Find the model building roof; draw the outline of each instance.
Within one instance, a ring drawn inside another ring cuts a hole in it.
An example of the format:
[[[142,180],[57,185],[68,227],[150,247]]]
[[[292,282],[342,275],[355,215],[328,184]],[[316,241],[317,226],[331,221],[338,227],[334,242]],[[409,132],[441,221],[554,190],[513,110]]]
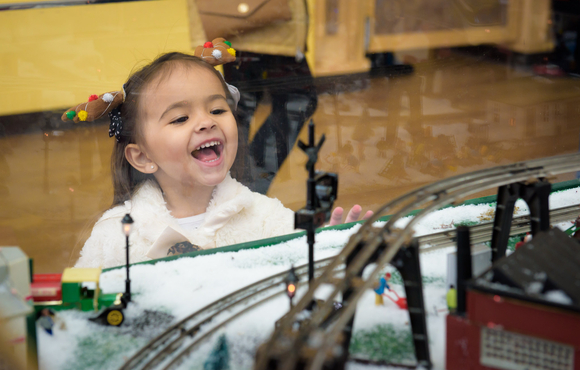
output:
[[[547,231],[538,233],[532,240],[522,246],[512,254],[496,262],[491,269],[475,280],[472,286],[477,289],[492,290],[497,294],[514,295],[523,299],[560,306],[580,311],[580,243],[575,239],[569,237],[563,232],[555,228]]]
[[[62,283],[93,282],[98,282],[101,274],[101,268],[65,268],[62,277]]]

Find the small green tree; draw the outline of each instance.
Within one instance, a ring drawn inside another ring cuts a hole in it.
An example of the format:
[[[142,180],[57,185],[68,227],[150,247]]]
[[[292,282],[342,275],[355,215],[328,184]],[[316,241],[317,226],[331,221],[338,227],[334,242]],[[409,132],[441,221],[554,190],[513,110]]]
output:
[[[208,358],[204,364],[204,370],[229,370],[229,351],[227,342],[225,334],[222,334],[219,338]]]

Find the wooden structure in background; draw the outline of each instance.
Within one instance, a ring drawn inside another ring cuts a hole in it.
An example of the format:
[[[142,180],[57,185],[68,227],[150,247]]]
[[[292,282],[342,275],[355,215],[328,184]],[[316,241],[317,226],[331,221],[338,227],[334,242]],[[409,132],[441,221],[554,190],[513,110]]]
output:
[[[490,44],[498,44],[510,50],[526,54],[550,51],[553,47],[550,33],[551,25],[551,0],[511,0],[504,5],[495,0],[487,0],[454,2],[447,0],[364,0],[355,2],[346,0],[308,0],[310,22],[309,26],[307,58],[313,74],[317,76],[334,75],[366,71],[370,66],[366,54],[422,49]],[[473,3],[479,6],[468,6]],[[458,9],[462,4],[464,9]]]
[[[188,52],[205,40],[195,0],[130,1],[99,4],[62,0],[57,6],[37,7],[39,0],[0,0],[0,58],[3,67],[0,71],[0,116],[59,109],[86,100],[88,95],[118,88],[135,66],[151,60],[158,54],[174,50]],[[549,51],[553,46],[550,37],[550,0],[511,0],[504,6],[497,0],[463,0],[458,2],[447,0],[289,0],[293,16],[291,21],[271,25],[230,38],[236,49],[259,53],[301,57],[304,50],[313,76],[322,76],[349,74],[367,71],[371,66],[366,54],[406,50],[486,44],[499,44],[517,52],[530,53]],[[456,4],[461,4],[469,10],[458,11]]]
[[[362,72],[370,69],[370,61],[366,57],[367,49],[365,40],[367,35],[368,1],[332,0],[308,0],[309,19],[308,44],[306,57],[313,76],[334,75]]]

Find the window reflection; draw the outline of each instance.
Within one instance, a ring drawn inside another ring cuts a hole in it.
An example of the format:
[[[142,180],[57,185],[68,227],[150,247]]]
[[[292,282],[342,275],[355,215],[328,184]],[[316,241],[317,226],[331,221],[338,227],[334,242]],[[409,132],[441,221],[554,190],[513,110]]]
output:
[[[375,29],[376,34],[406,33],[413,32],[426,32],[486,26],[504,26],[507,21],[507,2],[500,0],[457,0],[453,1],[443,0],[421,0],[409,1],[375,0],[375,7],[376,24]]]
[[[238,52],[238,62],[224,67],[225,79],[239,88],[242,96],[238,111],[241,140],[247,144],[238,156],[243,165],[237,176],[254,190],[279,198],[288,208],[302,208],[305,196],[305,155],[294,148],[297,138],[306,139],[304,124],[311,118],[327,139],[320,155],[320,169],[340,174],[338,206],[349,207],[355,203],[371,209],[417,187],[452,175],[512,162],[576,151],[579,146],[580,83],[578,77],[580,14],[565,1],[478,0],[432,1],[371,0],[364,2],[340,0],[288,0],[292,20],[267,23],[226,36]],[[208,41],[194,0],[165,0],[153,2],[126,2],[13,9],[4,5],[0,16],[0,53],[3,66],[0,75],[0,245],[19,245],[34,258],[38,272],[57,272],[72,262],[97,217],[110,206],[112,199],[109,164],[113,141],[108,138],[106,120],[78,126],[58,120],[62,110],[98,92],[117,89],[134,66],[166,50],[192,51],[192,47]],[[84,11],[91,17],[75,16]]]
[[[306,120],[312,116],[317,106],[317,96],[313,78],[305,59],[298,61],[294,58],[241,52],[236,64],[224,65],[225,79],[239,88],[242,98],[238,106],[238,115],[240,130],[248,144],[247,152],[238,154],[247,156],[246,167],[241,175],[253,190],[266,193],[272,180],[286,159],[297,138]],[[243,63],[246,58],[252,62]]]

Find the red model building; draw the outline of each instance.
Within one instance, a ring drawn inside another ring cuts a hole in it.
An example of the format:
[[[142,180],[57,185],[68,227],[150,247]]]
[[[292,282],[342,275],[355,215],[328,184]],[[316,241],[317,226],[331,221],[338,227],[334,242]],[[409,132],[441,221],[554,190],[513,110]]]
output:
[[[557,229],[539,233],[530,241],[509,256],[498,261],[484,274],[464,284],[465,295],[464,309],[447,317],[447,370],[503,369],[524,370],[580,370],[580,243]]]
[[[62,274],[33,274],[33,280],[31,284],[31,294],[33,298],[34,302],[44,302],[61,301],[62,297],[61,282]]]

